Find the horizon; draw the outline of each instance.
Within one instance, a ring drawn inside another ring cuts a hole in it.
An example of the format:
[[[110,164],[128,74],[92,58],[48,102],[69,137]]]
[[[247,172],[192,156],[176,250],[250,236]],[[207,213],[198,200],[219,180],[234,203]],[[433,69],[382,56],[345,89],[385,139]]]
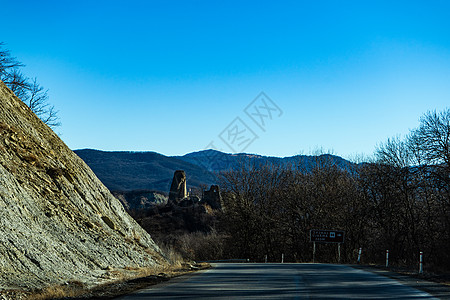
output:
[[[71,149],[91,148],[106,151],[150,151],[169,156],[179,156],[211,148],[226,153],[242,152],[275,157],[289,157],[323,150],[346,159],[372,156],[377,145],[396,135],[403,136],[419,125],[419,118],[428,111],[441,111],[448,107],[450,96],[450,20],[447,16],[450,6],[447,1],[400,1],[393,3],[384,0],[371,5],[356,1],[311,3],[302,1],[262,2],[240,2],[170,1],[80,1],[76,3],[48,1],[4,2],[3,22],[15,26],[3,32],[1,41],[24,66],[23,71],[26,76],[34,77],[48,90],[49,100],[59,110],[62,126],[54,129]]]

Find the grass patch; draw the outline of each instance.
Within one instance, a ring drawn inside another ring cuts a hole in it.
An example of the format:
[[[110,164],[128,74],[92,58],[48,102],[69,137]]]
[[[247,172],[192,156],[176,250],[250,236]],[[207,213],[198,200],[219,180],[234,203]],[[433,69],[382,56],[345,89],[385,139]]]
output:
[[[173,278],[209,268],[209,264],[203,263],[192,265],[188,263],[180,263],[180,266],[174,266],[166,265],[153,268],[126,267],[123,269],[117,269],[108,271],[108,275],[111,279],[111,282],[98,285],[94,287],[88,287],[80,282],[71,282],[65,285],[59,285],[49,286],[41,290],[37,290],[27,293],[25,298],[33,300],[54,299],[59,299],[63,298],[70,299],[85,299],[92,298],[109,299],[123,295],[167,281]]]

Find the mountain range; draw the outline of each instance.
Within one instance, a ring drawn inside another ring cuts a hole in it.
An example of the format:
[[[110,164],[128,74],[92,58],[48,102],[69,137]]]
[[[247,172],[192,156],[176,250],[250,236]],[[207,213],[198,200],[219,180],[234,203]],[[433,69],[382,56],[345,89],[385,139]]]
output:
[[[90,149],[74,150],[74,152],[87,163],[101,181],[112,191],[154,190],[168,193],[172,179],[175,170],[185,170],[187,177],[187,187],[198,187],[202,185],[218,184],[217,174],[223,171],[237,169],[243,161],[258,164],[280,164],[286,166],[298,166],[309,171],[319,158],[327,158],[340,167],[345,168],[349,167],[352,163],[338,156],[327,154],[316,156],[300,155],[282,158],[243,153],[237,154],[229,154],[214,150],[205,150],[191,153],[181,156],[166,156],[155,152],[103,151]]]

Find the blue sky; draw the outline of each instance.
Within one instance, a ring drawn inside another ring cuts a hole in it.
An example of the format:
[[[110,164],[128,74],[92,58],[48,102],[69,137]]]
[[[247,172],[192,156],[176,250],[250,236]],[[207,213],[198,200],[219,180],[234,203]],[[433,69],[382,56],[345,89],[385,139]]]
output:
[[[22,71],[49,89],[50,100],[60,112],[62,126],[56,130],[71,149],[90,148],[106,150],[156,151],[166,155],[179,155],[204,149],[209,145],[225,152],[241,151],[276,156],[307,154],[319,147],[349,159],[357,154],[372,155],[376,145],[390,137],[404,134],[417,126],[420,116],[429,110],[444,110],[450,102],[450,1],[440,1],[132,1],[0,1],[2,9],[2,30],[0,38],[17,58],[27,66]],[[232,144],[229,133],[232,129],[252,135],[251,143]],[[261,107],[265,122],[262,129],[245,110],[249,106]],[[269,115],[257,97],[262,91],[271,99],[265,102],[280,109]]]

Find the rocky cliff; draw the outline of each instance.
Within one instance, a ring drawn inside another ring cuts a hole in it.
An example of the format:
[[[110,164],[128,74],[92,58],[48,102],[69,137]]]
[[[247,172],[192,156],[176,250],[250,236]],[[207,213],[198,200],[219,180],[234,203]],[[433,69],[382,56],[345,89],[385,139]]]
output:
[[[161,192],[154,191],[148,190],[136,190],[134,191],[117,191],[111,192],[115,197],[120,200],[125,209],[129,211],[132,210],[141,210],[152,209],[156,205],[164,205],[168,203],[168,197]]]
[[[156,266],[166,263],[164,255],[148,234],[127,214],[120,203],[97,178],[87,165],[63,143],[57,135],[38,118],[0,80],[0,290],[41,288],[51,285],[63,284],[71,281],[92,285],[114,279],[114,274],[118,274],[121,269]]]

